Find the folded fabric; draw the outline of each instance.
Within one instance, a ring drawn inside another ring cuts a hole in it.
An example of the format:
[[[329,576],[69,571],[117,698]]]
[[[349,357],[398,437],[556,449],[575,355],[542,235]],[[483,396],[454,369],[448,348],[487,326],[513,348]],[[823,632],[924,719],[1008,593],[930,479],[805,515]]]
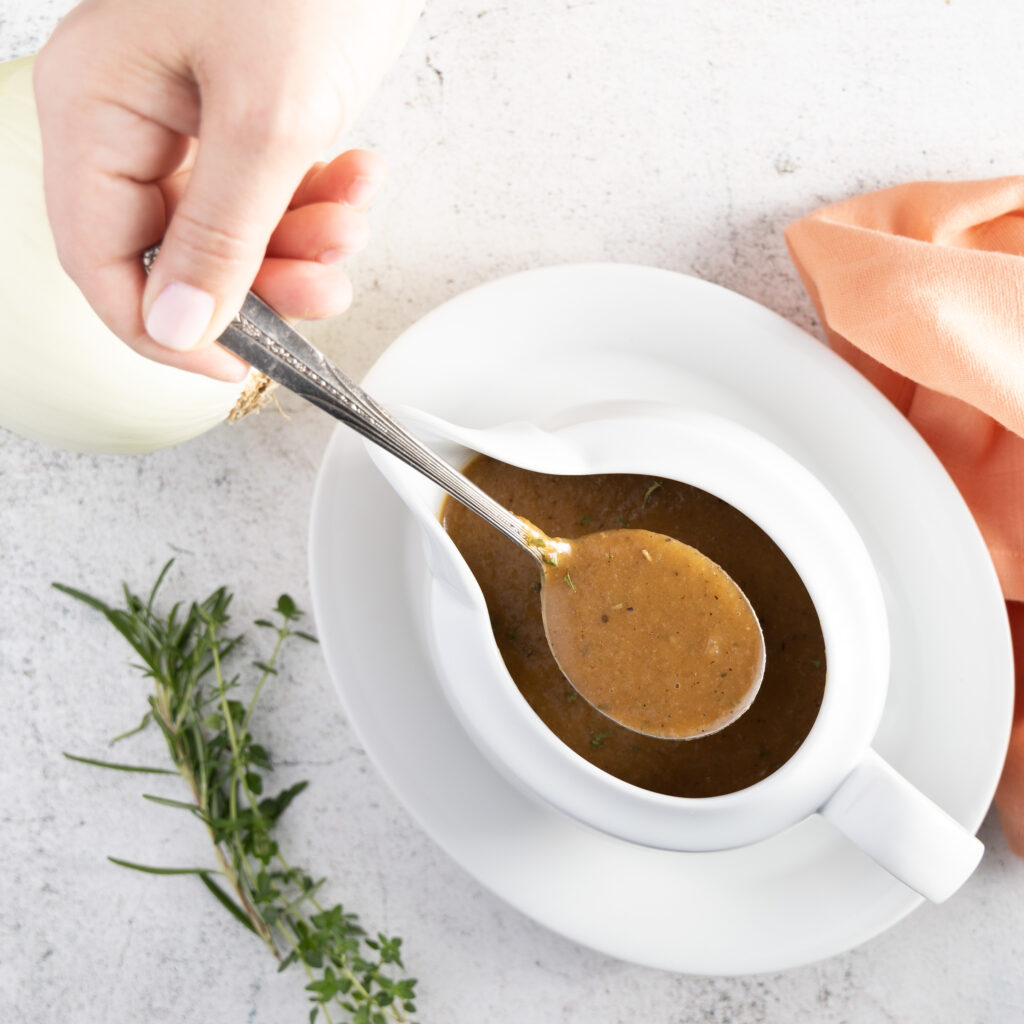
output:
[[[995,800],[1008,843],[1017,854],[1024,855],[1024,266],[1024,176],[985,181],[908,184],[857,197],[817,211],[791,225],[785,233],[790,252],[821,319],[831,346],[868,377],[906,415],[944,464],[969,505],[991,553],[1007,604],[1016,661],[1016,709],[1008,755]]]

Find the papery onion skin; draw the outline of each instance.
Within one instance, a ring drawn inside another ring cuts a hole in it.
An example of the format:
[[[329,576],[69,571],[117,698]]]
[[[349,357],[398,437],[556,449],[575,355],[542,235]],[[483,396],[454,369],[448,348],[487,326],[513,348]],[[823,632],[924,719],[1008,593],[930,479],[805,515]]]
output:
[[[185,441],[223,423],[254,389],[265,389],[266,379],[254,373],[243,384],[223,382],[154,362],[136,354],[104,325],[60,265],[47,219],[42,182],[42,151],[32,86],[32,57],[0,64],[0,323],[0,426],[30,439],[80,452],[120,454],[149,452]]]

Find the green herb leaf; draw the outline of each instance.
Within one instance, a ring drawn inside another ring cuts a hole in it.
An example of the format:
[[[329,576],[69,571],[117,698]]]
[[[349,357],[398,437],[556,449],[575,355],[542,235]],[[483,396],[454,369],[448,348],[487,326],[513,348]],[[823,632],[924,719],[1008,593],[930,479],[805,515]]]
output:
[[[248,916],[213,880],[208,873],[201,873],[200,880],[222,905],[245,927],[254,934],[258,934],[257,930]]]
[[[114,737],[108,742],[112,745],[124,739],[143,731],[149,723],[152,717],[152,711],[147,711],[143,716],[140,722],[137,726]]]
[[[104,602],[81,591],[63,584],[54,582],[52,586],[59,591],[78,600],[79,601],[106,615],[110,612],[110,608]]]
[[[184,810],[201,815],[201,809],[194,804],[171,799],[148,793],[143,793],[142,797],[151,802],[165,806]]]
[[[124,764],[108,762],[63,752],[63,756],[68,759],[77,762],[119,771],[152,774],[175,775],[175,771],[156,767]]]
[[[645,508],[653,494],[663,486],[663,482],[656,480],[649,486],[644,494],[641,506],[641,508]]]
[[[114,857],[108,856],[108,860],[117,865],[130,869],[145,873],[159,875],[204,875],[210,873],[211,868],[165,868],[141,864]]]

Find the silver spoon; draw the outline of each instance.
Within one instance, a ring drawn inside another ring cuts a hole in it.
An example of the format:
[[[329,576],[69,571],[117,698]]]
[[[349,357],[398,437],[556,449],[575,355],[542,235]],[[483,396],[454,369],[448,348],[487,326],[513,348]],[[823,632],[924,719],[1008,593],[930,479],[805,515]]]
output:
[[[419,472],[532,555],[544,573],[541,594],[546,634],[556,659],[574,689],[607,716],[634,731],[662,738],[687,739],[715,732],[737,719],[755,698],[763,676],[765,660],[764,639],[754,611],[740,589],[723,569],[694,549],[668,537],[629,530],[613,531],[621,542],[627,534],[644,534],[633,546],[638,557],[654,566],[651,537],[656,537],[658,561],[674,556],[676,565],[698,566],[722,593],[733,598],[747,633],[746,665],[727,696],[708,694],[710,711],[693,716],[694,697],[685,684],[664,686],[661,678],[640,679],[640,689],[620,688],[619,699],[609,704],[607,680],[581,660],[579,587],[573,580],[574,553],[600,542],[601,533],[570,542],[547,536],[533,524],[506,509],[410,433],[381,406],[267,304],[250,292],[237,316],[218,339],[219,344],[280,385],[306,399]],[[612,655],[637,661],[637,650],[625,651],[621,639],[611,641]],[[158,250],[157,246],[144,253],[143,261],[148,273]],[[699,689],[704,681],[697,678],[694,683]]]

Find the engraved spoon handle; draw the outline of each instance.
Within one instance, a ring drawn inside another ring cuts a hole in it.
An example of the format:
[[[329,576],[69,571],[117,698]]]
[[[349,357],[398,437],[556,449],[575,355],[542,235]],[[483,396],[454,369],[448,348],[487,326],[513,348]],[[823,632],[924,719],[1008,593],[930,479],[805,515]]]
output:
[[[349,378],[320,351],[265,303],[250,291],[239,313],[220,337],[218,343],[279,384],[317,406],[418,471],[540,560],[542,555],[537,539],[525,522],[511,513],[411,434],[369,395]],[[148,273],[159,247],[153,247],[144,254],[143,261]]]

